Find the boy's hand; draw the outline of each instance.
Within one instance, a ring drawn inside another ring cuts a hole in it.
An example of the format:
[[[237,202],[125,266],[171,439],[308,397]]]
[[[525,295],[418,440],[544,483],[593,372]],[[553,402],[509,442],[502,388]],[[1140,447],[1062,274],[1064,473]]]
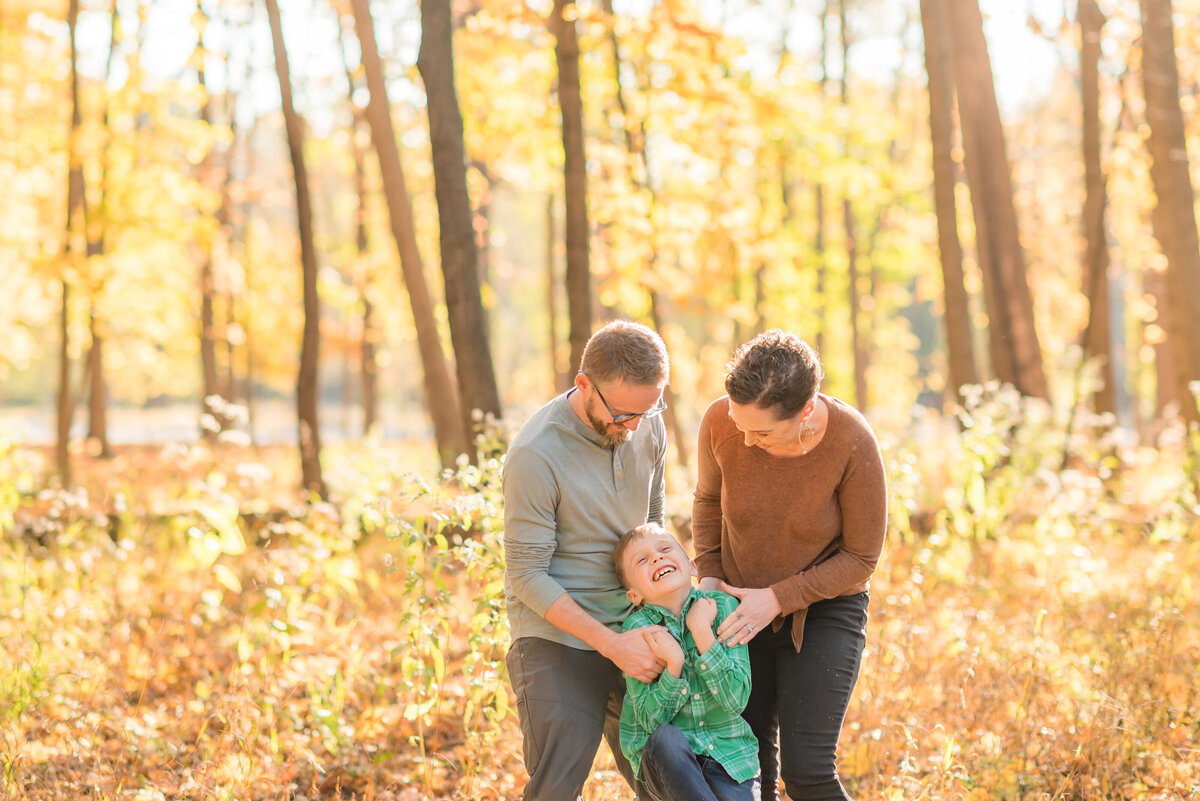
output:
[[[687,613],[685,622],[694,637],[700,632],[707,631],[711,633],[713,623],[716,617],[717,608],[715,601],[710,598],[699,598],[692,605]]]
[[[705,654],[715,641],[713,626],[717,612],[716,602],[710,598],[699,598],[691,606],[686,616],[685,622],[694,639],[699,653]]]
[[[682,647],[670,633],[661,627],[642,629],[647,645],[657,658],[666,663],[666,669],[676,678],[681,678],[684,655]]]
[[[644,683],[650,683],[659,677],[665,662],[649,648],[647,640],[643,632],[649,630],[659,630],[665,633],[666,629],[659,626],[654,626],[611,634],[611,642],[601,653],[626,674]]]

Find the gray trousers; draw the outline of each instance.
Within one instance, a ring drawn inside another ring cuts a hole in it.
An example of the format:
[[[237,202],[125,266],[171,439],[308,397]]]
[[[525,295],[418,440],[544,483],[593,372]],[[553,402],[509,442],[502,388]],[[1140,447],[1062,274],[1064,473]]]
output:
[[[602,737],[608,742],[618,769],[636,793],[637,788],[630,765],[621,752],[619,741],[619,718],[626,685],[623,674],[613,663],[595,651],[581,650],[536,637],[523,637],[513,642],[507,654],[507,665],[516,700],[523,741],[524,760],[530,779],[523,793],[523,801],[575,801],[580,797]]]

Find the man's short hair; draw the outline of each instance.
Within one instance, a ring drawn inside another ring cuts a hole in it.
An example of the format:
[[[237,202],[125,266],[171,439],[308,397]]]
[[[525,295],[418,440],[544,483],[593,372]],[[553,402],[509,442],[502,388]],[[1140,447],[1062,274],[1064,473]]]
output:
[[[630,321],[618,320],[608,323],[596,330],[585,345],[579,369],[594,382],[606,383],[616,381],[639,386],[661,386],[669,382],[669,361],[665,344],[659,334],[647,326]]]

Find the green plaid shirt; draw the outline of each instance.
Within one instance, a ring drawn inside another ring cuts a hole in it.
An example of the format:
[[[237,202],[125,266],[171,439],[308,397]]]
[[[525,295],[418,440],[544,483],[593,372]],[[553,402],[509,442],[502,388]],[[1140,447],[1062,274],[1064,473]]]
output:
[[[750,694],[750,669],[747,645],[728,648],[718,641],[702,656],[685,622],[687,612],[696,599],[706,597],[714,599],[718,610],[713,630],[740,602],[724,592],[704,592],[693,588],[678,618],[659,606],[646,605],[632,613],[622,626],[626,630],[657,624],[665,627],[684,647],[684,664],[679,679],[664,670],[658,679],[647,684],[626,675],[627,689],[620,722],[621,748],[640,779],[642,754],[649,736],[662,724],[671,723],[683,732],[695,753],[715,758],[735,781],[743,782],[759,775],[758,744],[748,725],[741,716]]]

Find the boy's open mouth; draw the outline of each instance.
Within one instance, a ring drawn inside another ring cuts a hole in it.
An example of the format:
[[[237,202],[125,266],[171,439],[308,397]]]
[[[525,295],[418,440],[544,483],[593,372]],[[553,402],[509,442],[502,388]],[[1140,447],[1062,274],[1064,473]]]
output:
[[[656,570],[652,576],[652,581],[656,582],[668,574],[676,572],[676,568],[671,565],[667,565]]]

